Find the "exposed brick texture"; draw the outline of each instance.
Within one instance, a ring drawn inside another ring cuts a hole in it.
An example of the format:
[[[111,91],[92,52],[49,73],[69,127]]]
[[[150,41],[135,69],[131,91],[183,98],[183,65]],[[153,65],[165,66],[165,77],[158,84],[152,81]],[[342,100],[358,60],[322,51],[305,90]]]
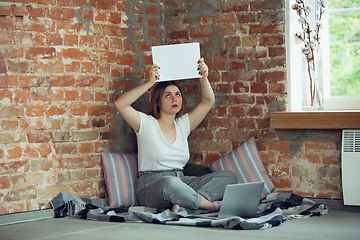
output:
[[[49,201],[63,190],[72,192],[79,196],[94,198],[104,197],[105,190],[100,157],[101,152],[136,152],[136,140],[134,134],[115,111],[113,102],[123,92],[140,83],[145,77],[145,67],[151,63],[151,45],[165,44],[165,30],[162,15],[165,6],[163,1],[145,1],[83,0],[79,1],[30,0],[26,1],[1,1],[0,6],[0,167],[0,214],[38,209],[42,206],[50,207]],[[134,103],[139,110],[145,111],[147,98]]]
[[[136,152],[136,136],[130,128],[116,112],[113,103],[120,94],[139,84],[147,78],[147,69],[151,63],[151,46],[177,43],[200,42],[202,55],[210,69],[209,79],[216,95],[216,104],[205,119],[190,136],[190,161],[206,165],[234,149],[249,137],[254,136],[266,168],[275,185],[277,191],[292,192],[305,196],[332,198],[342,198],[340,171],[340,131],[291,130],[285,131],[269,129],[269,111],[284,111],[287,105],[284,27],[284,1],[266,0],[224,1],[148,0],[144,1],[122,0],[29,0],[25,1],[0,1],[0,214],[33,210],[50,206],[49,201],[62,191],[68,191],[82,197],[95,198],[106,196],[100,156],[102,152]],[[189,110],[199,101],[200,86],[197,80],[183,80]],[[149,98],[149,92],[133,104],[139,111],[145,111]]]

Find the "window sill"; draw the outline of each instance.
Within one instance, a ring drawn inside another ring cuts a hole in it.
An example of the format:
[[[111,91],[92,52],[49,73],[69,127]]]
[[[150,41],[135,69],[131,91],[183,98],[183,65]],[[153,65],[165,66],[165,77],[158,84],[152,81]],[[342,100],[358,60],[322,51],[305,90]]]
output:
[[[360,110],[355,110],[353,111],[327,111],[305,112],[270,112],[270,127],[274,129],[360,129]]]

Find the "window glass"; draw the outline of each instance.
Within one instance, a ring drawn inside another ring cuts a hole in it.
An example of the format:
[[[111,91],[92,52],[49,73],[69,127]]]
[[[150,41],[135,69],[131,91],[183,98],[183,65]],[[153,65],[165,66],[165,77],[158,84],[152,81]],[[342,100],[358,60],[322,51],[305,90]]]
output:
[[[329,51],[330,89],[330,93],[325,93],[326,96],[332,99],[349,99],[360,98],[360,0],[329,0],[329,10],[327,11],[328,19],[328,31]],[[326,77],[323,81],[327,81]]]
[[[324,110],[360,110],[360,0],[323,0],[328,2],[328,10],[320,16],[323,27],[320,31],[320,38],[319,59],[322,63],[317,65],[321,68],[318,72],[320,83],[323,87],[324,105]],[[286,14],[285,29],[285,36],[287,71],[288,111],[302,111],[302,91],[299,91],[302,87],[303,78],[307,78],[306,61],[302,53],[301,45],[295,43],[294,35],[298,32],[302,31],[297,13],[292,9],[292,5],[298,0],[285,1]],[[312,8],[310,19],[310,23],[313,27],[320,15],[319,12],[313,9],[319,9],[317,0],[306,0],[304,3]]]

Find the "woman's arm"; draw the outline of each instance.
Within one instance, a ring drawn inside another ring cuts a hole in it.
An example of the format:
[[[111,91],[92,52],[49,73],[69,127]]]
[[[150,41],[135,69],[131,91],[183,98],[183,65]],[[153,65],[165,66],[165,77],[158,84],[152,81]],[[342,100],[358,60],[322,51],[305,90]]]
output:
[[[214,93],[210,84],[208,80],[208,67],[205,63],[203,58],[201,58],[199,62],[199,70],[202,75],[202,77],[198,80],[200,80],[201,92],[201,102],[190,112],[189,113],[190,125],[190,129],[191,131],[195,129],[201,122],[205,117],[215,103],[215,98]]]
[[[147,82],[132,89],[120,96],[115,102],[115,106],[118,112],[129,125],[137,132],[139,131],[140,127],[140,114],[130,105],[134,102],[156,83],[155,82],[159,74],[158,69],[160,68],[156,65],[152,65],[149,71],[149,78]]]

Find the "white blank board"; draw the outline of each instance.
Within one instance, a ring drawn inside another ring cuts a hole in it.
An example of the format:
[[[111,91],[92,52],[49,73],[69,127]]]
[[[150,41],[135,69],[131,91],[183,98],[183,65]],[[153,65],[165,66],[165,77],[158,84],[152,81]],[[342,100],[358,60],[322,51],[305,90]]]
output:
[[[198,62],[200,58],[200,47],[199,43],[186,43],[184,44],[164,45],[152,47],[152,53],[153,63],[158,65],[160,67],[159,72],[159,78],[157,82],[165,81],[198,78],[202,76],[199,73],[198,66]]]

